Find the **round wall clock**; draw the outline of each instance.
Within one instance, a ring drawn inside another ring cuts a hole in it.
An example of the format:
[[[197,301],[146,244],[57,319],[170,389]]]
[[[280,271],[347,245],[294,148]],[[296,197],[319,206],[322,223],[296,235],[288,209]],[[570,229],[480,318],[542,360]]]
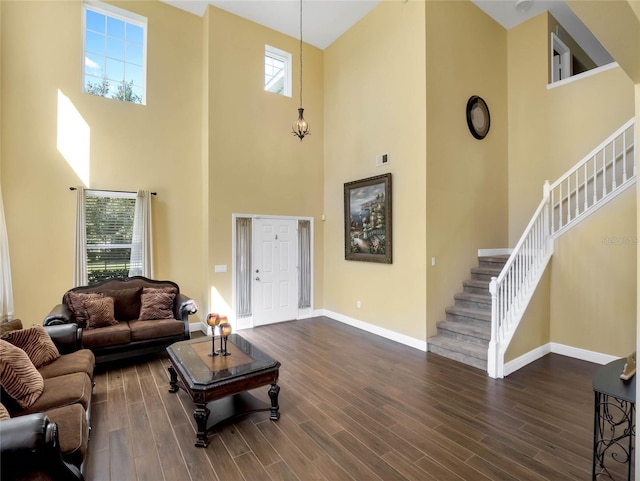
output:
[[[477,139],[483,139],[487,135],[490,128],[490,114],[486,102],[481,97],[473,95],[475,96],[470,97],[467,103],[466,112],[467,124],[472,135]]]

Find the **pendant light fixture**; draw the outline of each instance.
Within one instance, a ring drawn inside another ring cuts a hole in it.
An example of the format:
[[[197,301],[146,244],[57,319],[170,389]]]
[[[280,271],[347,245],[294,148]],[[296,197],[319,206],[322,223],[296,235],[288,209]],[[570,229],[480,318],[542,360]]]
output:
[[[309,128],[309,124],[305,120],[303,116],[302,98],[303,86],[302,88],[303,66],[303,50],[302,27],[302,0],[300,0],[300,74],[300,107],[298,110],[298,119],[293,124],[292,129],[292,133],[298,137],[301,142],[306,135],[310,135]]]

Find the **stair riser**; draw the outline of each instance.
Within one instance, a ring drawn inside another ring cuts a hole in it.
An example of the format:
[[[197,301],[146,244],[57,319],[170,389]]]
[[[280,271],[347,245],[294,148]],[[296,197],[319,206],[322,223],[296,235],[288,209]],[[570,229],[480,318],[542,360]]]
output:
[[[489,288],[479,287],[474,286],[465,284],[463,287],[464,292],[470,293],[477,294],[489,295],[490,293]]]
[[[437,331],[438,335],[444,336],[450,338],[479,345],[488,348],[489,340],[476,337],[463,333],[458,332],[448,329],[443,329],[438,326]]]
[[[455,306],[458,307],[474,309],[485,311],[491,313],[491,305],[490,301],[488,302],[480,302],[472,301],[464,299],[455,299]]]
[[[483,370],[487,370],[487,361],[455,352],[445,349],[443,349],[438,346],[429,345],[429,351],[452,360],[454,360],[473,367]]]
[[[498,269],[502,270],[507,261],[501,262],[494,261],[496,262],[490,261],[480,260],[478,266],[484,268],[491,268]]]
[[[490,281],[494,277],[498,277],[499,273],[498,274],[494,273],[482,273],[474,272],[472,273],[471,274],[471,279],[477,280]]]
[[[472,314],[451,312],[448,308],[446,311],[446,320],[451,321],[464,323],[468,323],[480,326],[490,325],[490,317],[488,316],[485,318],[481,317],[477,317]],[[490,315],[490,312],[486,313]]]

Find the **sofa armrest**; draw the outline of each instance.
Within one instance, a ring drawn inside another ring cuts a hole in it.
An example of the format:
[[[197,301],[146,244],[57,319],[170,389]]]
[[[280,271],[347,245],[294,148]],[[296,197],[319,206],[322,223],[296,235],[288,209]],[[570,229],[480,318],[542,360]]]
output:
[[[46,449],[48,447],[54,447],[58,444],[57,429],[57,425],[51,422],[45,413],[35,413],[21,416],[17,416],[7,420],[0,421],[0,431],[2,442],[0,445],[0,450],[3,460],[9,459],[4,456],[18,455]]]
[[[198,310],[198,306],[196,302],[192,299],[185,295],[180,293],[176,302],[177,312],[176,318],[185,321],[187,320],[189,315],[195,314]]]
[[[43,324],[44,326],[66,324],[72,322],[72,312],[66,304],[59,304],[53,308],[50,312],[44,319]]]
[[[64,461],[61,455],[57,427],[44,413],[34,413],[0,421],[0,453],[2,458],[1,471],[1,479],[13,479],[17,477],[24,479],[30,478],[29,474],[32,473],[39,479],[83,481],[84,479],[80,469]]]
[[[82,337],[82,328],[79,328],[76,323],[68,323],[70,324],[48,325],[43,326],[56,346],[60,354],[67,354],[81,349]]]

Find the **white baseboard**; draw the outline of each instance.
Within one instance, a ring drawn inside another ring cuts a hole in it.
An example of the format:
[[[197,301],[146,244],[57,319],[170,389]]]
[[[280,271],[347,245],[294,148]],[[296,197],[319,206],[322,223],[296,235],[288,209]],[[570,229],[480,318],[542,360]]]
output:
[[[382,337],[408,346],[425,352],[427,351],[427,341],[414,338],[374,325],[328,310],[315,310],[316,315],[322,315],[351,326]]]
[[[512,373],[550,353],[553,353],[597,364],[604,365],[621,357],[618,357],[556,343],[551,342],[537,348],[515,359],[505,363],[504,372],[505,377]]]
[[[189,331],[192,332],[200,331],[206,334],[207,332],[207,328],[208,326],[201,321],[202,322],[190,323],[189,326]]]
[[[551,342],[551,352],[586,361],[603,365],[618,359],[623,356],[614,356],[569,346]]]
[[[509,362],[505,363],[504,368],[504,375],[505,377],[512,373],[533,362],[550,353],[551,352],[551,348],[550,344],[546,344],[535,349]]]

